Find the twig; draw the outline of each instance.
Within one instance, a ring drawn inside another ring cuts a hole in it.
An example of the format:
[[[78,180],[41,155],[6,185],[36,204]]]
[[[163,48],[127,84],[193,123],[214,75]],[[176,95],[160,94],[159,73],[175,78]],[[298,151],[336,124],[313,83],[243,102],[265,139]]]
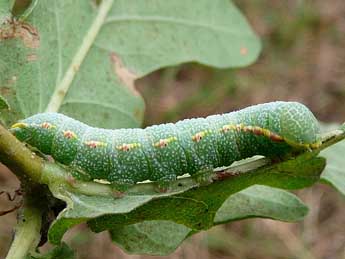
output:
[[[27,148],[24,144],[19,141],[8,131],[0,125],[0,161],[2,162],[10,168],[12,172],[16,174],[21,180],[25,181],[30,179],[34,183],[41,183],[41,177],[43,166],[43,159],[39,157]]]
[[[322,144],[318,151],[320,151],[332,145],[345,139],[345,128],[340,128],[342,129],[338,129],[325,133],[322,137]]]
[[[19,223],[16,228],[16,231],[14,240],[7,255],[6,259],[24,259],[30,251],[35,249],[40,240],[41,218],[42,216],[40,210],[36,207],[33,206],[29,200],[26,200],[23,209],[23,213],[20,218]]]

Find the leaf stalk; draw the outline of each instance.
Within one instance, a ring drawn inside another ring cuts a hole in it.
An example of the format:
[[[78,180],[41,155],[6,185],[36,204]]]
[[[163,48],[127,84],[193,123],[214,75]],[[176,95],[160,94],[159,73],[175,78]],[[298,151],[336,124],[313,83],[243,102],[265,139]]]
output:
[[[88,52],[95,40],[113,4],[114,0],[102,0],[99,9],[98,13],[94,21],[91,25],[82,42],[80,47],[73,58],[64,76],[60,82],[56,87],[48,105],[45,111],[48,112],[57,112],[61,106],[66,95],[71,85],[73,80],[86,56]]]
[[[34,251],[38,244],[41,236],[40,232],[42,220],[42,215],[39,209],[32,204],[30,200],[26,199],[24,203],[23,211],[19,219],[19,223],[16,228],[16,231],[14,240],[7,255],[6,259],[23,259],[27,256],[30,251]]]

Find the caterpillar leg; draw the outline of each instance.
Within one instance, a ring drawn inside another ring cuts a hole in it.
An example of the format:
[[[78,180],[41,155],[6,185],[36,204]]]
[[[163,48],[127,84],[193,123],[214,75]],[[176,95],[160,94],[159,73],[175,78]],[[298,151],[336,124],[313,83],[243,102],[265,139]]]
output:
[[[171,173],[173,174],[168,174],[161,178],[157,181],[156,180],[155,186],[156,184],[156,190],[161,193],[164,193],[168,191],[171,186],[171,185],[174,180],[175,182],[177,178],[175,174]]]
[[[61,166],[65,168],[66,170],[70,171],[72,177],[78,180],[87,181],[92,181],[92,177],[90,175],[80,168],[73,168],[72,170],[67,166],[60,163],[59,162],[60,166]]]
[[[113,190],[116,197],[122,197],[128,189],[134,185],[134,182],[114,182],[110,184]]]
[[[211,167],[206,167],[204,168],[203,168],[196,173],[192,175],[192,177],[198,184],[204,186],[202,185],[207,185],[211,183],[212,183],[213,168]]]

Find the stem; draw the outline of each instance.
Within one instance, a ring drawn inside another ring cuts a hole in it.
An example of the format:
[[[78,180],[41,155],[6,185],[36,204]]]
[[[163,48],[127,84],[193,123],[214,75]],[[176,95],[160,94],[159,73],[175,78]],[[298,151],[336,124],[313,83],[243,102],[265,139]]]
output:
[[[322,144],[319,150],[321,150],[325,149],[334,144],[345,139],[345,130],[341,129],[334,130],[326,133],[322,136]]]
[[[100,3],[98,14],[95,19],[84,38],[81,45],[79,49],[73,58],[71,63],[66,72],[64,77],[61,82],[57,85],[48,105],[45,112],[57,112],[59,109],[64,99],[75,76],[79,69],[81,64],[86,56],[106,18],[107,15],[111,8],[113,4],[113,0],[102,0],[101,5]]]
[[[39,242],[40,238],[41,220],[41,214],[39,209],[35,207],[31,206],[30,202],[26,202],[25,206],[24,204],[23,213],[18,221],[20,221],[16,228],[16,231],[14,240],[7,255],[6,259],[24,259],[30,251],[35,249]]]
[[[10,132],[0,125],[0,161],[10,168],[21,180],[25,180],[29,178],[34,182],[40,183],[43,166],[43,160],[30,150],[21,142],[16,139]]]

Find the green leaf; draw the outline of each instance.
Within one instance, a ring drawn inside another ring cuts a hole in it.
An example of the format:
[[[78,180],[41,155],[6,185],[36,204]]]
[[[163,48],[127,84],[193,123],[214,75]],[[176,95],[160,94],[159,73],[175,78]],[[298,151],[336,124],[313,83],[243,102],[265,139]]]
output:
[[[8,0],[1,0],[0,3],[0,26],[8,19],[11,17],[11,14],[10,9],[11,11],[10,5],[10,1]]]
[[[302,201],[294,195],[286,191],[266,186],[254,185],[229,197],[217,212],[214,220],[216,224],[251,217],[261,217],[270,218],[283,221],[297,221],[302,219],[306,216],[308,209]]]
[[[327,159],[327,164],[325,169],[320,178],[334,187],[340,192],[345,195],[345,162],[344,158],[345,148],[345,140],[333,145],[320,153]]]
[[[345,123],[341,125],[340,128],[341,129],[344,131],[345,131]]]
[[[10,107],[6,99],[4,98],[0,95],[0,110],[7,109],[11,108]]]
[[[44,255],[35,253],[28,256],[27,255],[27,259],[73,259],[75,258],[74,253],[74,251],[64,243],[62,243],[62,244],[53,248],[52,250],[45,254]]]
[[[229,0],[169,1],[161,0],[139,1],[103,0],[100,6],[95,6],[95,1],[73,0],[62,0],[58,1],[39,1],[25,23],[16,24],[16,34],[1,41],[0,50],[0,92],[6,92],[5,96],[12,108],[12,113],[2,113],[1,118],[9,124],[21,118],[47,110],[58,110],[89,124],[109,128],[140,126],[143,115],[144,103],[134,86],[134,80],[162,67],[193,61],[220,68],[245,66],[253,62],[257,57],[260,50],[260,42],[236,7]],[[9,33],[13,31],[13,24],[1,29]],[[61,105],[56,100],[62,101]]]
[[[231,221],[251,217],[261,217],[292,222],[300,220],[307,214],[308,208],[294,195],[288,192],[278,189],[265,186],[255,185],[230,196],[222,205],[215,215],[214,224],[220,224]],[[114,242],[128,253],[135,254],[166,255],[171,253],[194,231],[187,227],[170,221],[158,220],[153,221],[146,221],[131,225],[119,225],[109,231]]]
[[[128,226],[120,225],[110,231],[112,240],[128,253],[135,254],[164,255],[172,253],[190,233],[191,229],[182,225],[170,221],[159,220],[155,221],[146,221]]]
[[[60,183],[55,186],[49,185],[54,196],[67,202],[67,207],[58,217],[49,230],[49,240],[53,243],[58,243],[66,230],[76,224],[87,221],[92,230],[97,232],[105,230],[112,230],[120,225],[133,225],[144,221],[165,220],[181,224],[195,231],[207,229],[213,226],[216,213],[229,196],[255,184],[259,184],[286,189],[296,189],[309,186],[319,180],[319,176],[325,165],[324,158],[314,157],[314,153],[306,153],[293,160],[260,168],[253,168],[252,163],[232,167],[230,171],[242,172],[238,176],[215,182],[209,185],[198,187],[190,177],[173,183],[172,193],[157,193],[147,187],[152,187],[152,184],[138,184],[122,198],[115,198],[110,195],[92,196],[73,192],[71,189],[62,188]],[[301,214],[305,213],[305,209],[301,208]]]

